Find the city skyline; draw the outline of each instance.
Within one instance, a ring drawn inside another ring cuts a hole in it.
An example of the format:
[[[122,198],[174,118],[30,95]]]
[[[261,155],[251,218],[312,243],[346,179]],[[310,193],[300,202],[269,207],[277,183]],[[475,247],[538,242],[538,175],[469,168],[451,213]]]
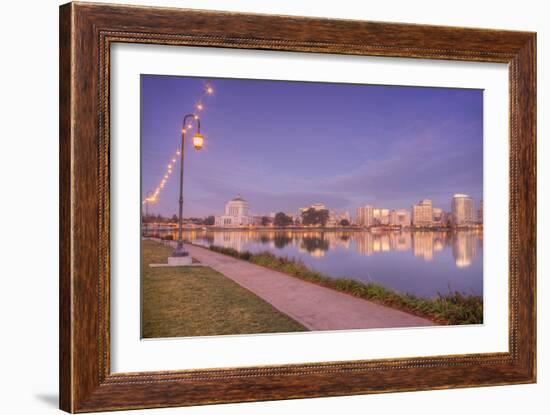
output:
[[[336,210],[353,212],[367,200],[373,205],[391,209],[409,208],[421,198],[431,199],[434,206],[451,211],[450,196],[458,191],[469,194],[476,201],[481,201],[483,180],[482,91],[456,89],[221,79],[212,79],[217,91],[207,105],[201,127],[206,140],[204,149],[197,153],[187,150],[185,158],[184,217],[219,215],[226,201],[238,194],[246,194],[256,213],[297,211],[301,207],[321,202]],[[163,174],[167,159],[177,149],[182,115],[193,110],[194,98],[204,86],[206,79],[196,78],[143,75],[142,83],[142,196],[154,188]],[[156,205],[150,206],[150,212],[171,217],[177,210],[177,179],[168,181]]]
[[[350,225],[358,225],[364,227],[391,225],[405,228],[412,227],[450,226],[449,222],[454,226],[475,226],[483,224],[483,198],[478,202],[479,209],[475,210],[476,202],[467,194],[455,193],[452,198],[450,212],[432,204],[431,199],[423,199],[407,208],[389,209],[379,205],[375,206],[367,203],[357,207],[353,216],[349,211],[337,211],[321,202],[301,207],[296,212],[286,211],[257,213],[252,210],[248,202],[239,194],[225,204],[224,213],[209,216],[214,217],[215,223],[210,224],[219,227],[254,227],[260,225],[259,221],[263,218],[275,218],[279,213],[289,217],[294,221],[286,226],[300,225],[302,215],[308,210],[325,210],[328,214],[328,227],[339,227],[342,219],[346,219]],[[201,220],[201,217],[183,217],[187,220]],[[157,216],[154,212],[143,213],[148,215]],[[466,210],[465,203],[470,205]],[[458,199],[461,203],[456,203]]]

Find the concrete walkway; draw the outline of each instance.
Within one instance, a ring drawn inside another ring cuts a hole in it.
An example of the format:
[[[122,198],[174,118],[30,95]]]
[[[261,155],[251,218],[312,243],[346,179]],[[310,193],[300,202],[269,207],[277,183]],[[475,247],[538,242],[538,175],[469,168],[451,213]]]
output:
[[[264,300],[283,313],[289,316],[311,330],[330,330],[405,327],[414,327],[436,325],[429,320],[422,318],[324,287],[272,270],[196,246],[186,244],[186,248],[195,259],[221,273]]]

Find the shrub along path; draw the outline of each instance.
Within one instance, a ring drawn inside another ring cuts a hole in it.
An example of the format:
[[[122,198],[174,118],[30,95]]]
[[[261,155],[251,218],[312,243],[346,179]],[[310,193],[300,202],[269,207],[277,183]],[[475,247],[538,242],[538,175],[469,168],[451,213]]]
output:
[[[257,265],[193,245],[186,244],[186,248],[192,256],[205,265],[219,272],[269,303],[275,308],[311,330],[330,330],[427,326],[436,325],[432,321],[401,311],[324,287]]]

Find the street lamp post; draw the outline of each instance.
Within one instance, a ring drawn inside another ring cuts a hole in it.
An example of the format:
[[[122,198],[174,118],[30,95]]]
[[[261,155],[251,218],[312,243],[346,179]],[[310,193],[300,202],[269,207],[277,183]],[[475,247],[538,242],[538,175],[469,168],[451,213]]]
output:
[[[197,132],[193,138],[193,145],[196,150],[200,150],[204,143],[204,138],[200,133],[200,118],[195,114],[191,113],[184,116],[181,134],[180,165],[179,198],[178,231],[178,238],[176,247],[168,259],[168,263],[174,265],[187,265],[191,264],[191,259],[188,252],[184,249],[182,228],[183,226],[183,184],[184,162],[185,141],[187,128],[189,120],[194,120],[197,124]]]
[[[145,236],[148,236],[149,232],[149,228],[148,224],[149,218],[149,205],[151,202],[150,203],[152,192],[148,190],[147,195],[145,201],[145,217],[144,221],[145,227]]]

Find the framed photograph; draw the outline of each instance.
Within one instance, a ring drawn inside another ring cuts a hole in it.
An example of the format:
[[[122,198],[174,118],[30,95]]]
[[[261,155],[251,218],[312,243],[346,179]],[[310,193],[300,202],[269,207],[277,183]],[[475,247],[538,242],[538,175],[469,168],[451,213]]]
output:
[[[536,256],[536,34],[526,32],[292,17],[99,4],[69,3],[60,7],[60,407],[69,413],[526,383],[536,382],[535,266]]]

